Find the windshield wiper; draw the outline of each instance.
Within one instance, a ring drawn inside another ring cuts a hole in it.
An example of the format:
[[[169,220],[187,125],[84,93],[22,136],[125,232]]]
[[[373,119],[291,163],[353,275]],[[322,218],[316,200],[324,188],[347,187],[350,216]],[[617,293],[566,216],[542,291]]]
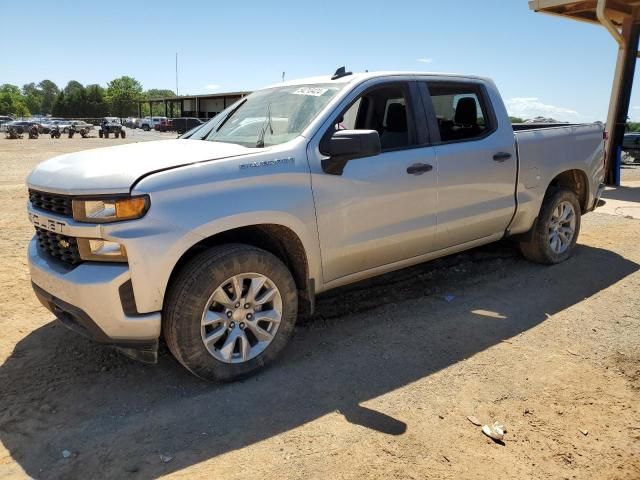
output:
[[[215,130],[217,133],[225,124],[239,109],[247,101],[247,97],[246,97],[232,110],[231,110],[218,126]]]
[[[267,128],[269,129],[271,135],[273,135],[272,121],[271,110],[271,103],[269,103],[267,110],[267,118],[266,118],[255,146],[258,148],[262,148],[266,145],[264,143],[264,138],[266,134]]]

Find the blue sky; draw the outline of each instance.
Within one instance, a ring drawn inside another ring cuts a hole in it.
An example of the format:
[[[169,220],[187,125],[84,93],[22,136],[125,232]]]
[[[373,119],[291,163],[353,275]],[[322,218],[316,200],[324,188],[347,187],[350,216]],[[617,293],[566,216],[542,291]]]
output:
[[[479,74],[495,79],[512,114],[529,117],[541,114],[562,120],[583,121],[605,120],[617,50],[615,42],[602,27],[530,12],[526,0],[476,0],[314,1],[170,1],[121,2],[115,0],[83,2],[63,0],[4,3],[0,23],[5,45],[0,59],[0,82],[20,85],[48,78],[63,86],[70,80],[103,84],[119,75],[132,75],[147,88],[175,88],[175,52],[179,54],[180,94],[254,89],[279,81],[284,70],[288,79],[330,73],[343,64],[351,70],[409,70]],[[630,117],[640,121],[640,93],[633,97]],[[56,47],[52,50],[47,47],[49,41]]]

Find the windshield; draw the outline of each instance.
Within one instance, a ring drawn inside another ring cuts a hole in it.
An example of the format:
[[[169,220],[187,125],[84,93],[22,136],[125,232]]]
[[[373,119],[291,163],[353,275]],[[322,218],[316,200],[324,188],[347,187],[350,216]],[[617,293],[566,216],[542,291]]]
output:
[[[344,86],[339,84],[313,84],[311,85],[298,85],[272,88],[255,92],[237,102],[205,125],[189,137],[193,139],[200,138],[211,141],[240,144],[249,147],[259,147],[277,145],[296,138]]]

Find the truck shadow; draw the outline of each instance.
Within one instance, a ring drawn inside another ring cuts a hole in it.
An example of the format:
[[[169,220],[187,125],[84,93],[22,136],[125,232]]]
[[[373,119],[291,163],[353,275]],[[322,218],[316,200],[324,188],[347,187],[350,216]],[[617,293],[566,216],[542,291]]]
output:
[[[550,315],[572,306],[638,270],[638,265],[608,250],[581,246],[571,260],[555,267],[543,267],[525,262],[507,245],[496,245],[401,271],[335,291],[319,299],[315,316],[303,319],[280,363],[252,378],[228,385],[211,385],[194,378],[165,353],[156,367],[133,363],[105,347],[93,345],[52,322],[25,337],[0,369],[0,440],[20,467],[32,478],[71,478],[114,477],[155,478],[286,432],[332,412],[340,412],[346,421],[390,435],[402,435],[408,427],[403,421],[359,404],[421,379],[537,325]],[[165,464],[160,460],[160,454],[173,458]],[[63,458],[62,451],[69,450],[70,458]]]

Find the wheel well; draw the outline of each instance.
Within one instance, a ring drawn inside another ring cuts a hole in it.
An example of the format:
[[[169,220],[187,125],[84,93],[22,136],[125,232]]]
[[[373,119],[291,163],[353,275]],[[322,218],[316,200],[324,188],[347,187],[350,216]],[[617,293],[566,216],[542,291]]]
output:
[[[588,208],[588,190],[589,186],[586,174],[580,170],[575,169],[563,172],[555,177],[551,182],[549,186],[552,187],[558,186],[567,188],[577,194],[582,213],[586,212]]]
[[[170,284],[183,265],[197,254],[214,246],[230,243],[240,243],[250,245],[270,252],[282,261],[290,271],[296,284],[299,294],[299,309],[302,314],[312,313],[313,306],[314,287],[309,279],[307,256],[302,243],[298,236],[289,228],[274,224],[261,224],[241,227],[217,234],[200,241],[185,252],[174,267],[169,280]]]

